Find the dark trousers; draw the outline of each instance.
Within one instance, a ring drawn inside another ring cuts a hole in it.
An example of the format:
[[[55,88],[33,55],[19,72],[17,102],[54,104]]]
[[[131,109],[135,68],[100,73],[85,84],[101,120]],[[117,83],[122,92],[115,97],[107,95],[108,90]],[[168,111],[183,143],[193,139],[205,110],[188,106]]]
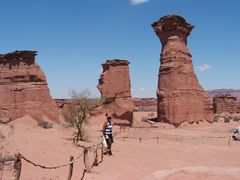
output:
[[[108,138],[106,138],[107,146],[107,151],[109,155],[112,155],[111,149],[113,141],[113,139],[112,135],[108,135],[107,134]],[[105,137],[106,137],[106,136],[105,135]]]

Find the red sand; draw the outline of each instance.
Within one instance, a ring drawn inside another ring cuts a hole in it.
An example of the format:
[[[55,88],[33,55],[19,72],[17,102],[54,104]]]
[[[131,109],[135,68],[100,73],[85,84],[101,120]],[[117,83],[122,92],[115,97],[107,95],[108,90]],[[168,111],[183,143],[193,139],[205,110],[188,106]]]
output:
[[[127,179],[131,180],[140,179],[144,180],[165,179],[169,180],[196,179],[204,180],[207,179],[215,180],[224,179],[240,179],[240,142],[233,141],[228,138],[201,138],[204,137],[222,137],[232,135],[233,129],[240,124],[232,121],[231,123],[218,123],[210,124],[206,123],[189,125],[177,129],[165,124],[157,124],[158,129],[128,129],[123,132],[116,134],[113,146],[113,156],[104,156],[104,161],[96,167],[92,168],[92,173],[86,174],[84,179],[99,180],[118,180]],[[68,163],[70,154],[77,158],[82,149],[73,145],[71,139],[73,132],[72,128],[64,128],[60,125],[54,124],[54,128],[50,129],[45,129],[38,127],[36,122],[29,117],[24,117],[13,122],[9,125],[0,125],[0,133],[5,136],[5,141],[1,140],[0,149],[3,154],[7,153],[12,154],[19,152],[31,160],[42,165],[52,166]],[[68,171],[69,167],[65,167],[54,170],[47,170],[35,167],[23,161],[21,179],[32,180],[67,179]],[[98,118],[89,123],[89,140],[97,142],[96,138],[100,133],[103,118]],[[82,158],[74,165],[73,180],[80,179],[83,169],[83,162]],[[10,179],[11,171],[5,168],[3,174],[3,180]],[[135,122],[140,120],[145,113],[135,113]],[[159,144],[156,139],[148,140],[143,139],[140,144],[139,137],[147,138],[151,138],[159,136]],[[125,136],[137,138],[135,139],[125,139],[119,138]],[[114,131],[119,132],[120,128],[115,127]]]

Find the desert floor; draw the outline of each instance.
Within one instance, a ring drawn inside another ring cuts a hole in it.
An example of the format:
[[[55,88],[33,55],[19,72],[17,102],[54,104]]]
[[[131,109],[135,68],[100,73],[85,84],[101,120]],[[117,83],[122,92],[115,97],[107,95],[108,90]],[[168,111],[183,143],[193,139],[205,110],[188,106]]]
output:
[[[236,179],[240,179],[240,143],[229,138],[232,134],[233,130],[240,125],[238,122],[223,123],[220,122],[211,124],[207,123],[194,124],[190,125],[186,124],[179,128],[175,128],[167,124],[157,123],[151,124],[147,122],[142,122],[143,117],[155,116],[155,114],[144,112],[137,112],[134,116],[134,126],[139,126],[149,127],[153,126],[158,128],[114,128],[115,139],[113,146],[113,156],[104,156],[103,162],[93,168],[91,173],[86,173],[83,179],[90,180],[136,180],[134,179],[147,180],[153,179],[181,180],[196,179],[200,180],[211,179],[217,180]],[[77,157],[82,154],[82,148],[72,144],[73,129],[64,127],[62,124],[54,124],[52,129],[45,129],[38,126],[36,121],[32,120],[31,117],[26,116],[7,125],[0,124],[0,148],[2,156],[11,155],[19,152],[27,158],[36,163],[47,166],[53,166],[62,165],[68,163],[70,155]],[[67,179],[69,166],[50,170],[36,167],[22,160],[22,167],[21,180],[48,180]],[[100,130],[105,117],[96,117],[90,121],[87,127],[88,133],[88,142],[81,144],[87,146],[97,143],[102,140],[97,138],[101,134]],[[84,167],[83,162],[83,157],[81,156],[74,165],[73,175],[72,180],[81,179]],[[11,179],[12,171],[12,165],[10,162],[0,173],[0,179],[6,180]]]

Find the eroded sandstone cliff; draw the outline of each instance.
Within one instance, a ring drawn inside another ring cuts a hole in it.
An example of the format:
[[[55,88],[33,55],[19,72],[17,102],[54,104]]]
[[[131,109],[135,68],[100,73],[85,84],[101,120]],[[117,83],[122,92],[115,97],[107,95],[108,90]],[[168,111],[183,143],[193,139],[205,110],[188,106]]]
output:
[[[217,113],[228,113],[232,114],[236,113],[240,113],[240,104],[237,100],[237,97],[235,97],[229,94],[220,94],[213,97],[213,102],[214,112]]]
[[[133,112],[134,108],[133,103],[131,97],[131,88],[129,70],[129,62],[125,60],[121,60],[115,59],[113,60],[107,60],[106,63],[102,64],[103,70],[99,80],[98,88],[100,92],[102,97],[107,99],[106,100],[105,109],[107,114],[113,116],[117,124],[123,124],[130,125],[132,124],[133,116]]]
[[[35,61],[36,51],[16,51],[14,52],[0,55],[0,120],[3,122],[14,120],[21,117],[25,115],[29,115],[38,120],[43,120],[46,118],[53,121],[58,121],[58,110],[56,104],[50,95],[45,76],[43,72]]]

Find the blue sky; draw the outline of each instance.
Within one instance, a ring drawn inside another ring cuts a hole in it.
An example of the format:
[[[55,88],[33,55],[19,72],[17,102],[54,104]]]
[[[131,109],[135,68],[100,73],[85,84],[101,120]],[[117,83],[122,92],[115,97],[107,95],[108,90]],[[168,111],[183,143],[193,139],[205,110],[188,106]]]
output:
[[[17,50],[38,50],[37,62],[44,71],[47,77],[51,93],[54,98],[64,98],[68,97],[70,90],[74,89],[78,90],[89,89],[94,97],[100,96],[96,87],[101,71],[101,64],[110,59],[116,58],[129,60],[132,89],[132,96],[137,97],[155,97],[160,60],[159,62],[161,46],[160,42],[151,27],[152,23],[164,15],[175,14],[179,15],[195,26],[188,40],[188,45],[193,58],[193,64],[201,85],[207,90],[219,88],[229,88],[240,89],[239,69],[240,65],[240,0],[131,0],[20,0],[0,0],[0,7],[1,26],[0,33],[0,53],[2,54]]]

